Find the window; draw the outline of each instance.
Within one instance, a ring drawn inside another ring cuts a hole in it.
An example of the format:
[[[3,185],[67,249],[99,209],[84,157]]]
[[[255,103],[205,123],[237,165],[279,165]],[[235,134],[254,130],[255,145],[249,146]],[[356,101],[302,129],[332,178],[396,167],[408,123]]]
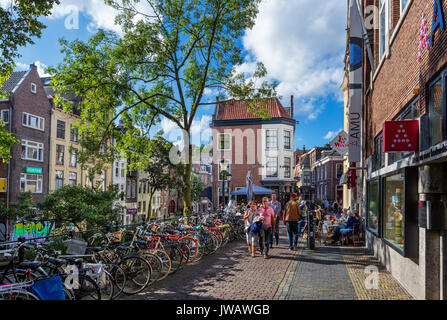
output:
[[[143,201],[143,213],[147,212],[146,211],[146,201]]]
[[[60,139],[65,139],[65,125],[66,125],[64,121],[58,120],[57,121],[57,130],[56,137]]]
[[[384,191],[384,217],[383,224],[384,238],[400,249],[403,249],[404,245],[403,224],[404,214],[402,205],[404,200],[403,194],[404,192],[404,173],[399,173],[385,178]]]
[[[442,93],[443,91],[441,78],[430,87],[429,94],[429,124],[430,130],[431,146],[435,145],[443,140],[443,116],[442,118],[443,100]]]
[[[131,197],[131,198],[135,198],[136,196],[136,181],[132,181]]]
[[[219,134],[218,137],[219,147],[218,145],[218,150],[230,150],[231,148],[231,134]]]
[[[285,157],[284,160],[284,178],[290,178],[291,176],[291,158]]]
[[[148,182],[144,183],[143,189],[143,193],[146,193],[147,188],[147,184],[149,183],[146,183]]]
[[[24,160],[41,161],[42,163],[43,159],[43,155],[44,145],[41,143],[31,142],[33,141],[22,140],[22,153],[21,158]]]
[[[55,184],[55,190],[57,190],[61,188],[63,186],[64,182],[64,171],[60,171],[58,170],[56,171]]]
[[[5,124],[9,124],[9,110],[1,110],[0,118]]]
[[[36,93],[37,91],[37,87],[35,83],[31,83],[31,91],[32,93]]]
[[[379,184],[379,180],[374,180],[369,182],[368,183],[367,188],[368,192],[367,207],[368,205],[367,218],[367,228],[373,232],[377,235],[378,233],[379,209],[380,197]]]
[[[267,176],[268,177],[278,177],[278,158],[268,157],[266,158]]]
[[[142,187],[143,183],[140,182],[139,184],[138,193],[141,194],[142,192]]]
[[[141,212],[141,202],[138,202],[138,212]]]
[[[78,128],[75,128],[73,124],[72,123],[70,130],[70,140],[73,142],[78,142]]]
[[[223,171],[226,171],[227,174],[231,174],[231,165],[229,161],[230,160],[224,160],[222,164],[222,162],[219,162],[219,180],[223,180]],[[231,176],[227,176],[226,175],[225,180],[231,180]]]
[[[400,0],[400,8],[401,14],[402,14],[406,7],[409,1],[410,0]]]
[[[277,130],[266,130],[266,149],[277,149],[278,147],[278,139]]]
[[[64,148],[66,148],[62,145],[56,145],[56,164],[59,165],[64,165]]]
[[[284,149],[291,149],[291,132],[289,131],[284,131]]]
[[[29,114],[24,112],[23,115],[22,120],[22,124],[23,126],[44,131],[44,126],[45,120],[44,118]]]
[[[43,177],[42,175],[34,174],[26,174],[22,173],[21,175],[20,182],[20,191],[23,192],[42,193]]]
[[[115,165],[115,176],[118,177],[119,177],[119,162],[116,162]]]
[[[72,151],[71,149],[70,156],[70,167],[74,167],[74,169],[77,165],[77,151],[73,149]]]
[[[123,178],[125,175],[125,170],[123,167],[121,170],[121,177]]]
[[[386,48],[386,35],[388,23],[388,13],[387,15],[388,7],[388,0],[380,0],[380,17],[379,24],[380,22],[379,29],[380,46],[379,51],[379,60],[381,60],[385,52]]]
[[[131,197],[131,182],[129,181],[127,181],[126,192],[126,197],[129,198]]]
[[[69,172],[69,185],[72,186],[76,186],[77,184],[77,173],[75,172]]]
[[[341,163],[337,163],[336,166],[336,174],[337,184],[338,184],[341,177],[343,173],[343,164]]]
[[[375,147],[376,163],[375,170],[377,170],[383,167],[385,163],[385,153],[383,153],[383,133],[380,133],[375,139]]]

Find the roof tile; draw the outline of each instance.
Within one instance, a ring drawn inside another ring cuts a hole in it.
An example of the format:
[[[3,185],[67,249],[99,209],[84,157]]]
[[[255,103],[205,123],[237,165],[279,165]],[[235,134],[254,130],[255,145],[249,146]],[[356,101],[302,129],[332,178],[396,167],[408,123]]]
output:
[[[257,119],[260,118],[248,112],[249,105],[244,101],[231,100],[227,102],[223,102],[218,104],[218,109],[217,120],[225,120],[248,119]],[[277,98],[269,98],[267,102],[267,109],[272,118],[287,118],[291,119],[289,112],[285,109]]]

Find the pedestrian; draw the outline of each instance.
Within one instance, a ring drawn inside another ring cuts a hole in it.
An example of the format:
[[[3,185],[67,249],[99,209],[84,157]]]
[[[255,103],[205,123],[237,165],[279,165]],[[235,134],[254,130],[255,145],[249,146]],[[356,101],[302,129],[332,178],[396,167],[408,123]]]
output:
[[[293,193],[290,200],[286,205],[283,217],[283,222],[287,229],[287,232],[289,244],[289,250],[296,250],[297,246],[298,238],[298,224],[300,220],[301,212],[299,205],[296,201],[297,195]]]
[[[263,234],[261,231],[261,235],[259,239],[259,243],[261,251],[263,251],[264,256],[265,260],[269,258],[268,251],[269,253],[270,232],[275,232],[275,216],[274,211],[269,205],[269,200],[266,196],[262,200],[262,206],[258,210],[258,216],[262,217],[264,221],[263,226]]]
[[[245,227],[246,236],[248,247],[249,256],[250,255],[255,258],[255,256],[256,241],[258,241],[258,235],[251,232],[251,227],[255,218],[257,214],[257,204],[255,200],[251,200],[249,204],[250,209],[246,210],[243,219]]]
[[[276,193],[272,193],[272,200],[269,205],[274,211],[275,217],[275,230],[274,234],[276,241],[276,245],[279,245],[279,225],[281,209],[281,204],[278,200],[277,202],[277,197]],[[273,231],[270,236],[270,247],[273,247]]]

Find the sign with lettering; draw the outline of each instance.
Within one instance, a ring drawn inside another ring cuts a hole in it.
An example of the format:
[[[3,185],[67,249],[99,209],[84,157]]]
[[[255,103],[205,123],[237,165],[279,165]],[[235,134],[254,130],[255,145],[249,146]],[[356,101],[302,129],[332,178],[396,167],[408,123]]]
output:
[[[348,134],[343,130],[338,133],[338,134],[330,143],[331,147],[341,155],[345,155],[348,152],[349,148],[349,143]]]
[[[49,236],[54,228],[54,221],[48,222],[47,220],[43,222],[34,222],[18,223],[14,225],[14,231],[12,241],[16,241],[20,237],[27,239]],[[45,242],[45,239],[37,239],[36,242]]]
[[[42,174],[42,168],[25,167],[25,173],[34,174]]]
[[[383,152],[417,152],[419,147],[419,120],[402,120],[400,121],[389,121],[384,123],[383,128]]]
[[[138,210],[139,209],[133,208],[129,208],[131,209],[127,209],[127,214],[129,215],[133,215],[137,214]]]
[[[7,180],[6,178],[0,178],[0,192],[6,192]]]

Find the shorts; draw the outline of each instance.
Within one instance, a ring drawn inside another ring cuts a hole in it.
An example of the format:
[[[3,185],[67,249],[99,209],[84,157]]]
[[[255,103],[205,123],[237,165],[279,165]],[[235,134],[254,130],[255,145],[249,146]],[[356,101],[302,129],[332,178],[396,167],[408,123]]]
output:
[[[246,233],[246,236],[247,244],[250,245],[256,244],[258,242],[259,238],[257,235],[254,235],[250,233]]]

